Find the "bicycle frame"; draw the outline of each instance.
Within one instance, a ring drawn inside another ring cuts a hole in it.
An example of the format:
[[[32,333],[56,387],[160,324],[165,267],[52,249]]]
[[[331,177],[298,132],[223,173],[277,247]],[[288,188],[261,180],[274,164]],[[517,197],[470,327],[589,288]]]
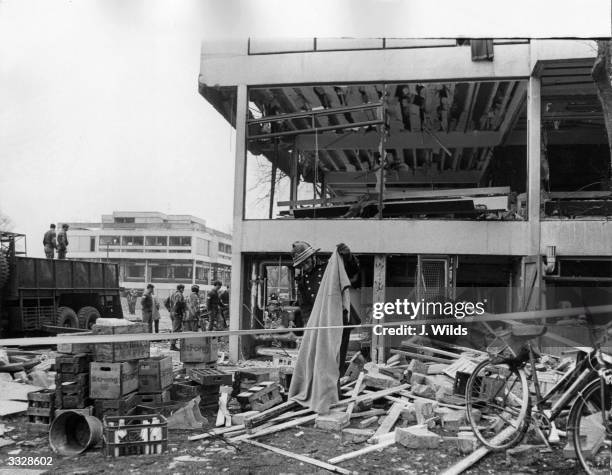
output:
[[[544,396],[541,395],[537,373],[535,370],[535,360],[531,342],[528,343],[532,373],[536,394],[536,406],[539,411],[543,411],[543,405],[549,401],[553,395],[557,394],[563,386],[573,381],[571,385],[563,392],[560,397],[552,406],[548,417],[552,422],[557,418],[562,411],[578,393],[582,389],[593,379],[600,377],[597,370],[598,364],[596,359],[594,350],[586,354],[578,364],[572,369],[567,371],[563,376]]]

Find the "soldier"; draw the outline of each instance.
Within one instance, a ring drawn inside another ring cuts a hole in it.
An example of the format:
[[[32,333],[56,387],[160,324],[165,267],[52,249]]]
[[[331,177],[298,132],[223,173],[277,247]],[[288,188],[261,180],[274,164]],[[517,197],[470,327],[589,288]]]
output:
[[[296,327],[305,327],[312,311],[326,265],[316,254],[321,249],[314,249],[309,243],[298,241],[292,244],[292,252],[293,266],[301,271],[300,276],[296,278],[297,282],[298,302],[300,309],[299,314],[296,318]],[[337,246],[338,252],[342,258],[346,272],[353,288],[358,288],[360,284],[359,262],[352,254],[348,246],[340,242]],[[344,375],[346,357],[351,329],[344,328],[340,348],[340,375]],[[350,325],[362,323],[358,315],[351,305],[351,310],[342,312],[344,325]]]
[[[217,319],[221,310],[222,306],[219,296],[219,290],[222,284],[219,280],[213,282],[213,288],[208,292],[207,301],[207,308],[209,315],[209,321],[207,331],[213,331],[213,329],[216,329]]]
[[[147,323],[148,327],[149,333],[153,333],[153,316],[155,303],[153,295],[154,289],[154,284],[148,284],[145,291],[143,293],[141,300],[142,313],[142,317],[143,323]]]
[[[188,331],[197,331],[200,315],[200,308],[199,285],[192,285],[191,289],[191,293],[187,300],[187,304],[185,322],[185,329]]]
[[[53,259],[54,257],[55,249],[57,248],[56,233],[56,225],[52,223],[49,230],[45,232],[43,240],[44,249],[46,258]]]
[[[228,328],[229,316],[229,308],[230,302],[229,285],[224,290],[219,291],[219,297],[221,305],[221,316],[223,320],[224,328]]]
[[[57,239],[57,243],[58,259],[66,259],[67,248],[69,243],[67,236],[67,231],[69,228],[69,224],[62,224],[62,230],[58,232]]]
[[[170,299],[170,315],[172,322],[172,332],[182,332],[183,328],[183,320],[186,308],[185,299],[183,295],[184,288],[184,284],[179,284],[176,291],[172,295]],[[170,349],[174,351],[179,351],[179,349],[176,345],[176,339],[172,340]]]

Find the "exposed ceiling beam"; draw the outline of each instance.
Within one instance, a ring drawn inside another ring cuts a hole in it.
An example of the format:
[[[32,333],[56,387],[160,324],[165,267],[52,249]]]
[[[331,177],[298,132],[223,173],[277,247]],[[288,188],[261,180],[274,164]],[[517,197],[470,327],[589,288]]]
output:
[[[517,84],[514,94],[504,114],[504,118],[499,128],[499,131],[501,135],[501,139],[498,145],[502,145],[504,142],[515,123],[518,118],[521,108],[526,100],[527,81],[522,81]]]
[[[464,131],[466,129],[466,125],[467,117],[472,100],[473,94],[474,96],[475,83],[469,83],[468,88],[462,110],[460,114],[459,119],[457,123],[456,130],[460,131]]]

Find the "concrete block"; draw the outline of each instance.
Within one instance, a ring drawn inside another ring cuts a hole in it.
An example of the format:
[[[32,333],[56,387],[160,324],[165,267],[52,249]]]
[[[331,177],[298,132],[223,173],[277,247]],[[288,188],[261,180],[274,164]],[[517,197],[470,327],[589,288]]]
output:
[[[252,417],[259,414],[261,412],[259,411],[248,411],[246,412],[238,413],[231,416],[232,425],[239,425],[244,424],[244,420],[247,418]]]
[[[366,441],[373,436],[374,432],[373,430],[367,430],[359,429],[347,428],[342,430],[342,440],[347,442],[356,443],[361,443]]]
[[[411,385],[420,385],[425,384],[426,380],[426,375],[419,373],[412,373],[409,381]]]
[[[420,360],[414,359],[409,362],[408,370],[414,373],[427,374],[428,370],[428,365]]]
[[[464,410],[453,410],[441,415],[441,424],[444,429],[451,431],[459,431],[461,426],[466,425],[466,415]]]
[[[386,389],[400,385],[400,381],[392,377],[379,373],[365,375],[363,382],[365,386],[366,386],[378,389]]]
[[[409,423],[417,423],[416,407],[414,403],[409,403],[403,408],[400,414],[400,418],[405,421]]]
[[[444,371],[447,370],[450,365],[445,364],[441,363],[434,363],[429,365],[427,373],[429,375],[443,374]]]
[[[412,393],[417,396],[430,399],[435,400],[436,394],[436,390],[432,386],[420,384],[412,385]]]
[[[437,434],[429,431],[426,427],[420,426],[412,426],[414,427],[400,428],[396,428],[395,433],[396,441],[407,448],[420,449],[436,449],[439,447],[441,439]]]
[[[315,420],[315,427],[325,430],[336,431],[340,431],[349,425],[350,418],[347,413],[332,413],[324,415],[319,415]]]
[[[459,432],[457,436],[457,447],[461,455],[466,455],[471,453],[478,448],[479,443],[478,440],[472,432],[466,432]]]
[[[432,375],[426,376],[425,382],[420,384],[426,384],[433,387],[437,391],[443,388],[451,394],[453,393],[454,387],[454,381],[447,376],[442,374]]]

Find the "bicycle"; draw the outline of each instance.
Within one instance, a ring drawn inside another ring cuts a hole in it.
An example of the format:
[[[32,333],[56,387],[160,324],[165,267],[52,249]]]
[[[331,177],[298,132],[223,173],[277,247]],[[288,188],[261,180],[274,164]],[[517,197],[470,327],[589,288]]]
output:
[[[514,342],[521,345],[519,350],[511,356],[494,354],[476,366],[466,385],[467,418],[478,440],[491,450],[501,450],[510,448],[521,443],[530,426],[549,448],[548,439],[554,427],[554,421],[569,407],[567,434],[582,466],[588,474],[612,474],[612,355],[604,352],[591,331],[593,348],[580,348],[576,366],[564,374],[561,378],[545,395],[541,394],[536,363],[540,356],[532,345],[532,340],[545,334],[547,328],[542,325],[522,325],[514,328],[512,332]],[[609,325],[605,329],[605,336],[612,330]],[[528,385],[532,381],[533,391]],[[559,397],[553,402],[555,396]]]

